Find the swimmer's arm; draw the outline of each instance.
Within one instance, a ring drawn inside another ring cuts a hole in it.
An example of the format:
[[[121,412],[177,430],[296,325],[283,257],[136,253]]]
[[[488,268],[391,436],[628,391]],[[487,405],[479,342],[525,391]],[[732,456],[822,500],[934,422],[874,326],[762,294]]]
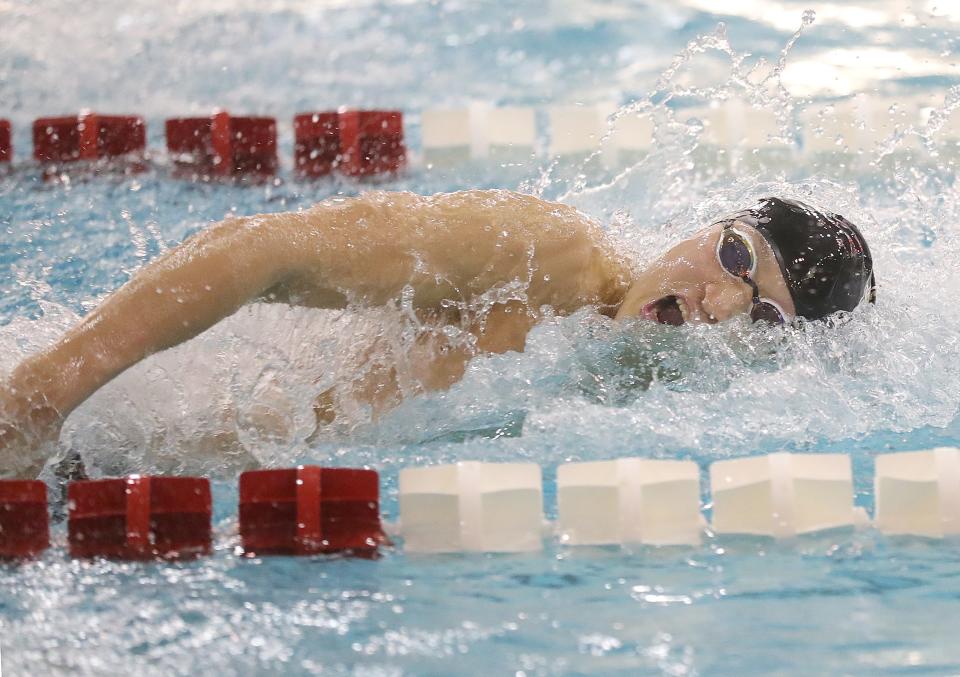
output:
[[[289,221],[297,216],[284,214],[230,219],[204,230],[146,266],[110,296],[51,347],[27,359],[11,374],[9,389],[30,408],[52,408],[61,420],[106,382],[149,355],[190,339],[278,284],[294,270],[287,254],[293,246]]]
[[[25,360],[14,371],[0,394],[0,415],[22,421],[44,409],[43,420],[60,421],[103,385],[147,356],[191,339],[252,300],[276,300],[324,308],[343,308],[349,295],[357,302],[377,305],[397,296],[411,280],[418,251],[451,246],[423,232],[421,224],[443,216],[426,214],[433,202],[410,195],[377,192],[361,198],[327,201],[308,211],[228,219],[198,233],[149,264],[105,300],[51,347]]]

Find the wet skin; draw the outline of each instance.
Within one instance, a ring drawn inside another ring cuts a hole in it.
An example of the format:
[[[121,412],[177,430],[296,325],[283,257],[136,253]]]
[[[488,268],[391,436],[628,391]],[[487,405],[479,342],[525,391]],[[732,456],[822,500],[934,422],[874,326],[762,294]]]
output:
[[[588,305],[613,318],[659,317],[654,304],[669,296],[675,299],[685,322],[718,322],[751,310],[751,287],[726,272],[715,257],[720,225],[706,228],[640,270],[622,255],[595,222],[571,207],[508,191],[468,191],[427,197],[404,193],[370,192],[358,198],[329,200],[303,212],[229,219],[204,230],[143,268],[51,347],[23,361],[0,386],[0,476],[36,476],[67,415],[104,384],[150,354],[189,340],[250,301],[282,302],[325,309],[393,304],[406,297],[426,329],[411,350],[413,363],[418,365],[413,391],[446,388],[461,378],[468,360],[478,352],[523,351],[528,331],[539,321],[544,306],[563,316]],[[758,267],[754,277],[763,296],[773,299],[790,315],[794,307],[769,245],[747,224],[736,225],[757,251]],[[379,411],[395,405],[401,394],[394,371],[388,368],[340,386]],[[450,345],[429,328],[455,323],[475,337],[471,345]],[[322,394],[314,405],[319,426],[336,418],[338,396],[335,388]]]

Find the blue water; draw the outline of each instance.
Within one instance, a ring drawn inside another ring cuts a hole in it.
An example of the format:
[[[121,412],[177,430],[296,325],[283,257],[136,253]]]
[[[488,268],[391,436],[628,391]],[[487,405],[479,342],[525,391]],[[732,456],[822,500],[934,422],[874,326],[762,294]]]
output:
[[[872,531],[828,533],[787,542],[709,537],[697,548],[563,548],[548,539],[542,555],[413,556],[389,547],[378,560],[243,558],[236,553],[236,475],[251,462],[280,466],[303,461],[376,468],[381,474],[385,519],[396,519],[396,474],[405,466],[468,459],[537,461],[544,469],[546,514],[555,516],[555,469],[560,462],[632,455],[695,459],[705,471],[712,460],[778,450],[839,451],[853,455],[857,504],[872,510],[872,461],[878,452],[960,444],[960,322],[950,306],[958,291],[960,200],[955,189],[955,154],[931,126],[907,130],[924,152],[881,156],[884,138],[862,156],[807,154],[802,145],[815,131],[803,116],[853,92],[916,107],[918,98],[947,113],[955,103],[957,15],[880,2],[862,6],[825,5],[786,57],[786,69],[767,106],[789,111],[797,147],[789,162],[732,174],[697,141],[693,104],[748,90],[737,76],[764,58],[772,64],[801,24],[801,11],[775,2],[748,16],[708,14],[698,2],[618,6],[582,1],[495,3],[314,2],[188,3],[166,11],[146,2],[105,2],[78,15],[74,3],[0,2],[0,115],[15,122],[18,166],[0,184],[0,372],[50,341],[156,254],[225,214],[288,210],[372,186],[337,179],[304,184],[290,179],[290,116],[300,110],[345,104],[404,108],[415,162],[405,175],[375,187],[429,192],[475,186],[522,188],[575,204],[599,220],[642,260],[726,210],[775,191],[839,210],[863,227],[876,257],[881,301],[841,328],[780,337],[735,322],[721,327],[616,326],[588,311],[546,321],[532,332],[526,352],[478,358],[451,391],[413,397],[378,421],[361,409],[308,445],[311,394],[370,366],[357,357],[371,346],[402,365],[406,325],[397,308],[326,313],[271,306],[249,307],[194,341],[145,361],[96,394],[67,420],[60,447],[79,453],[95,475],[152,472],[208,474],[214,478],[216,552],[188,565],[69,561],[63,524],[54,525],[54,548],[34,563],[0,566],[0,650],[4,674],[197,674],[500,674],[942,674],[959,672],[960,556],[956,543],[886,538]],[[171,180],[161,154],[147,174],[43,182],[27,161],[31,118],[84,108],[146,115],[152,148],[161,149],[164,116],[208,111],[212,106],[279,117],[284,168],[276,182],[260,186],[194,185]],[[627,103],[653,96],[659,141],[650,157],[623,174],[589,161],[536,159],[509,168],[481,161],[443,170],[418,163],[419,109],[479,101],[496,104]],[[266,439],[247,419],[265,401],[289,423],[284,434]],[[696,51],[676,75],[661,77],[690,41],[705,34],[716,48]],[[234,436],[231,454],[205,451],[203,441],[220,432]],[[641,387],[658,364],[674,376]],[[893,55],[901,71],[883,70],[884,55]],[[819,78],[808,76],[817,64],[834,68]]]

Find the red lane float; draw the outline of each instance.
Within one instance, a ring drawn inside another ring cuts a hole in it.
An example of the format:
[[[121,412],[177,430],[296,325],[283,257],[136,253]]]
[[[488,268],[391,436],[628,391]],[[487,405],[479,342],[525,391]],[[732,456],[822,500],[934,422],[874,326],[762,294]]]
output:
[[[396,172],[404,165],[406,157],[406,152],[403,139],[402,114],[398,111],[348,111],[340,113],[340,137],[342,152],[340,171],[352,176],[366,176],[374,174]]]
[[[133,475],[127,478],[71,482],[68,486],[68,500],[69,510],[68,535],[70,554],[74,557],[106,557],[122,559],[182,559],[208,554],[211,548],[211,513],[212,505],[209,481],[202,478],[180,477],[150,477]]]
[[[46,484],[36,480],[0,480],[0,559],[29,557],[40,553],[49,546],[49,531]]]
[[[12,137],[11,124],[8,120],[0,119],[0,163],[7,162],[11,162],[13,154],[12,143]]]
[[[347,552],[357,556],[373,557],[384,538],[379,515],[379,474],[371,470],[300,466],[294,469],[251,471],[240,474],[239,527],[243,548],[249,554],[311,555],[321,553]]]
[[[295,115],[294,120],[295,143],[294,148],[294,164],[296,172],[307,177],[317,177],[330,174],[337,166],[340,156],[339,116],[338,112],[318,112]]]
[[[181,118],[167,119],[165,127],[168,153],[172,154],[180,174],[202,179],[250,176],[263,178],[274,174],[278,168],[276,120],[270,117],[233,117],[225,112],[219,112],[208,118]]]
[[[37,119],[33,124],[34,158],[41,163],[66,163],[81,160],[102,160],[126,157],[140,160],[146,148],[146,125],[140,116],[110,116],[87,113],[76,116],[54,117]]]
[[[329,111],[297,114],[294,119],[295,141],[294,160],[296,170],[304,176],[315,177],[329,174],[335,169],[348,175],[360,177],[400,171],[406,162],[406,149],[404,144],[402,112],[379,110],[344,110],[339,112]]]

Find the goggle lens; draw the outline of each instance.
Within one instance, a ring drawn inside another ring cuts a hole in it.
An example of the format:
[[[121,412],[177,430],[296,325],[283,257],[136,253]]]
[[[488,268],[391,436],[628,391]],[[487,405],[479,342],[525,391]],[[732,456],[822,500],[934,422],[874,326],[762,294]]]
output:
[[[753,322],[764,321],[773,324],[784,324],[784,318],[777,308],[771,304],[761,300],[752,307],[750,315]]]
[[[749,246],[738,233],[725,229],[717,254],[721,264],[727,271],[736,277],[742,277],[751,273],[753,266],[753,257]]]

